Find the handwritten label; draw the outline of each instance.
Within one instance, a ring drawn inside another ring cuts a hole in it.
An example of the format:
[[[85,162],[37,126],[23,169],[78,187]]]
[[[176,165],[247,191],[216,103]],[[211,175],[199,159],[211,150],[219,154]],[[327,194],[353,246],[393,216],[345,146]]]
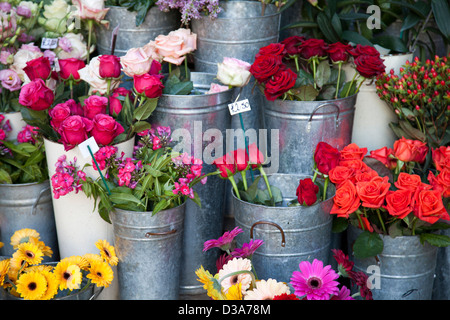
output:
[[[231,115],[239,114],[240,113],[247,112],[251,110],[250,104],[247,98],[243,100],[239,101],[229,104],[228,103],[229,110]]]
[[[90,137],[90,138],[79,144],[78,147],[84,158],[86,158],[91,157],[91,153],[89,151],[88,147],[89,147],[91,152],[92,152],[92,155],[96,153],[99,149],[99,147],[94,138],[95,137]]]
[[[41,49],[55,49],[58,45],[58,38],[42,38],[41,47]]]

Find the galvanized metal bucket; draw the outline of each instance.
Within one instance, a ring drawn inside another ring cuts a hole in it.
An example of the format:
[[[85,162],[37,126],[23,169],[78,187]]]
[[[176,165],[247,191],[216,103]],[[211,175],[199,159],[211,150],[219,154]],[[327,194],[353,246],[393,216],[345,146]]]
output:
[[[433,294],[432,296],[433,300],[450,300],[450,247],[443,247],[438,249],[436,271],[436,276],[434,280]],[[450,229],[442,230],[440,234],[444,234],[450,237]]]
[[[231,116],[228,109],[228,105],[231,101],[233,90],[228,90],[223,92],[211,94],[179,95],[169,95],[163,94],[159,99],[157,107],[150,118],[150,122],[154,128],[158,125],[171,127],[173,140],[182,142],[187,141],[186,147],[178,151],[189,153],[204,162],[202,172],[208,173],[216,170],[211,161],[221,155],[207,152],[209,146],[213,140],[220,152],[225,153],[225,141],[226,131],[231,125]],[[182,266],[183,272],[180,279],[181,294],[196,294],[204,292],[202,285],[196,280],[195,271],[201,265],[210,270],[215,268],[215,262],[218,256],[215,251],[203,252],[203,245],[206,240],[217,238],[223,233],[224,201],[226,181],[211,175],[205,185],[197,184],[193,189],[198,193],[201,200],[201,209],[192,201],[187,201],[186,208],[185,230],[183,244]],[[215,82],[215,74],[192,72],[191,76],[195,89],[203,93],[209,89],[211,82]]]
[[[59,252],[57,235],[49,180],[39,183],[15,184],[0,184],[0,241],[5,244],[0,250],[0,255],[11,256],[15,250],[10,244],[12,235],[17,231],[24,228],[28,228],[36,230],[40,235],[40,240],[52,249],[53,253],[52,257],[44,257],[44,261],[55,261],[59,260]]]
[[[339,149],[351,143],[354,114],[355,109],[356,95],[348,97],[334,100],[318,101],[291,101],[278,99],[274,101],[265,100],[264,105],[264,114],[265,128],[268,130],[279,130],[279,141],[270,141],[270,135],[268,135],[268,140],[272,150],[271,158],[273,162],[278,156],[278,173],[302,173],[307,174],[312,172],[314,162],[313,158],[314,152],[318,142],[323,141]],[[274,143],[278,143],[279,149],[277,154],[273,152]]]
[[[365,272],[369,277],[368,281],[373,285],[371,289],[374,300],[431,300],[433,288],[437,256],[437,248],[426,243],[421,244],[419,236],[402,236],[393,238],[389,236],[381,235],[384,243],[383,252],[375,258],[359,259],[355,258],[352,254],[352,245],[362,230],[350,225],[347,231],[349,250],[349,256],[354,262],[354,271],[360,271]]]
[[[274,4],[267,4],[263,17],[261,3],[256,1],[221,1],[220,5],[223,9],[215,20],[207,17],[191,20],[192,31],[197,34],[197,49],[194,53],[195,71],[217,73],[217,63],[221,63],[224,57],[230,57],[253,63],[256,55],[260,48],[278,41],[280,26],[281,15]],[[242,114],[245,129],[258,129],[262,127],[261,111],[260,107],[263,97],[257,89],[253,93],[254,78],[243,90],[239,99],[249,99],[252,110]],[[235,116],[232,120],[232,129],[241,128],[239,117]]]
[[[268,175],[269,183],[279,188],[283,196],[283,206],[272,207],[254,204],[240,200],[232,193],[236,225],[244,231],[236,237],[236,243],[238,247],[252,239],[261,239],[265,243],[253,254],[252,259],[258,278],[263,279],[273,278],[285,282],[289,282],[293,271],[298,269],[300,261],[312,261],[317,258],[327,264],[330,254],[332,218],[330,214],[335,188],[331,185],[327,191],[328,199],[308,207],[304,206],[287,207],[287,203],[296,197],[296,190],[300,179],[310,176],[287,174]],[[265,189],[265,184],[261,179],[259,183],[261,189]]]
[[[97,44],[98,51],[100,55],[105,54],[111,54],[111,47],[112,33],[115,27],[119,26],[119,32],[116,41],[114,54],[118,56],[123,56],[131,48],[141,47],[153,40],[159,35],[163,34],[167,34],[171,31],[176,30],[180,24],[180,16],[177,10],[172,10],[165,12],[160,11],[158,7],[152,7],[149,11],[143,23],[137,27],[135,21],[137,13],[129,11],[125,7],[109,6],[109,10],[104,18],[110,22],[109,28],[102,27],[96,28]]]
[[[120,290],[120,299],[125,300],[176,300],[179,296],[179,284],[181,265],[181,257],[186,203],[174,208],[162,211],[153,216],[151,212],[139,212],[116,209],[110,213],[114,231],[116,253],[119,260],[117,267],[117,274]]]

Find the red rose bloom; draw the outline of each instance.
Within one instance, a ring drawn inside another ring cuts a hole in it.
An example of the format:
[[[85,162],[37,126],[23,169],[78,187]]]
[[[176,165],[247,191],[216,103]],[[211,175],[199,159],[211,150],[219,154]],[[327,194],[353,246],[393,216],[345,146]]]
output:
[[[100,96],[94,95],[88,97],[88,98],[84,100],[84,116],[87,118],[92,120],[97,114],[105,114],[108,102],[108,98]]]
[[[72,76],[74,80],[80,80],[80,77],[77,71],[85,67],[85,61],[74,58],[67,58],[69,59],[64,59],[58,60],[59,65],[60,69],[59,74],[62,79],[66,80],[70,78]]]
[[[339,164],[340,156],[340,152],[335,148],[325,142],[319,142],[316,147],[314,155],[314,160],[318,170],[323,174],[328,175],[329,171],[335,167]]]
[[[377,160],[383,163],[387,168],[391,170],[395,168],[397,165],[397,161],[390,156],[392,155],[393,157],[393,151],[391,148],[383,147],[383,148],[375,150],[371,150],[370,153],[369,157]]]
[[[58,132],[61,136],[60,142],[63,143],[66,151],[73,149],[77,145],[88,139],[88,134],[92,129],[93,125],[92,121],[86,118],[77,115],[73,115],[66,118],[61,124],[59,128]]]
[[[294,86],[297,79],[297,74],[290,69],[282,69],[276,73],[273,77],[266,82],[266,86],[264,92],[265,96],[269,101],[273,101],[282,95]]]
[[[356,69],[362,77],[369,79],[376,77],[382,74],[385,70],[385,66],[383,61],[381,58],[374,56],[369,56],[361,55],[354,59],[355,66],[356,64]]]
[[[296,190],[296,194],[298,201],[301,205],[305,205],[310,206],[314,204],[317,200],[317,194],[319,190],[319,187],[313,182],[311,178],[300,179],[299,185]]]
[[[360,182],[356,183],[356,187],[357,193],[362,202],[362,206],[369,208],[380,208],[383,204],[387,193],[391,185],[388,181],[389,177],[378,178],[376,177],[370,181],[364,182]]]
[[[238,171],[242,171],[247,169],[248,168],[249,158],[248,154],[245,149],[238,149],[233,151],[233,154],[235,162],[236,168]]]
[[[350,167],[347,167],[338,165],[329,171],[329,177],[330,181],[336,185],[338,187],[340,186],[339,185],[347,180],[351,179],[354,177],[355,173],[354,169]]]
[[[46,57],[40,57],[26,62],[26,66],[23,69],[24,71],[27,75],[30,80],[34,80],[38,78],[40,78],[44,80],[46,80],[50,77],[51,73],[51,67],[49,59]]]
[[[99,73],[100,77],[105,78],[116,78],[120,77],[121,71],[120,57],[113,55],[101,55],[99,58]]]
[[[249,163],[250,163],[252,168],[254,169],[259,167],[260,166],[264,163],[264,156],[262,152],[258,149],[255,143],[253,143],[248,146]]]
[[[446,220],[450,220],[449,214],[445,208],[440,191],[436,190],[428,190],[424,189],[419,191],[415,193],[414,198],[414,214],[420,219],[427,222],[432,224],[436,222],[440,219]]]
[[[432,159],[435,166],[438,171],[440,171],[444,169],[450,162],[445,159],[450,159],[450,146],[440,146],[439,148],[433,149],[432,150]],[[450,169],[450,165],[448,168]]]
[[[224,156],[214,160],[213,163],[219,171],[222,178],[227,178],[233,175],[236,171],[236,166],[234,162],[234,155],[229,153],[225,155]]]
[[[58,132],[59,128],[61,124],[65,119],[71,115],[71,111],[69,106],[65,103],[61,103],[54,106],[54,107],[49,110],[49,115],[51,119],[50,123],[55,131]]]
[[[403,137],[394,142],[394,146],[393,153],[396,158],[402,161],[407,162],[415,161],[416,162],[424,162],[424,156],[428,152],[428,148],[425,143],[415,140],[411,140]]]
[[[332,214],[337,214],[338,217],[343,217],[348,218],[350,214],[354,212],[359,208],[360,204],[360,200],[358,194],[357,194],[355,185],[349,180],[344,181],[336,190],[335,196],[333,199],[333,204],[332,208],[330,212]]]
[[[41,111],[47,109],[51,106],[54,101],[54,95],[53,91],[49,89],[41,78],[36,78],[38,79],[33,80],[27,84],[22,87],[19,96],[19,103],[24,106],[36,111]]]
[[[255,78],[258,82],[263,83],[270,79],[270,77],[274,75],[283,67],[282,58],[281,56],[271,55],[263,55],[256,57],[254,62],[251,66],[249,70],[250,72]]]
[[[133,100],[133,96],[131,91],[126,89],[122,87],[117,87],[113,92],[109,99],[110,107],[110,114],[113,115],[118,115],[122,109],[122,104],[121,100],[118,99],[118,97],[123,96],[123,97],[128,96],[130,100]]]
[[[125,131],[121,124],[117,122],[114,118],[108,115],[104,114],[97,114],[93,119],[93,127],[91,133],[97,143],[104,146],[109,144],[119,135]]]
[[[386,205],[382,205],[389,213],[391,215],[400,219],[405,218],[412,210],[412,197],[413,193],[409,190],[405,189],[403,190],[389,191],[386,196]]]
[[[357,57],[361,55],[370,56],[380,57],[380,53],[379,52],[376,48],[372,46],[366,45],[357,44],[353,49],[349,50],[350,55],[351,55],[356,58]]]
[[[134,75],[134,87],[138,93],[143,94],[149,98],[156,98],[162,95],[162,91],[164,87],[158,75],[151,75],[147,73],[142,75]]]
[[[306,40],[306,38],[301,36],[291,36],[280,42],[285,45],[285,51],[287,55],[292,56],[298,55],[300,51],[299,46],[302,42]]]
[[[314,39],[308,39],[302,42],[299,47],[300,53],[299,51],[300,55],[303,59],[310,59],[310,58],[315,56],[322,57],[327,55],[327,45],[323,39],[316,39],[312,38]]]
[[[332,62],[347,62],[347,61],[349,57],[349,52],[352,48],[352,46],[347,44],[343,44],[340,42],[335,42],[337,43],[329,44],[327,50],[328,55]]]
[[[285,45],[282,43],[273,43],[261,48],[260,48],[258,53],[256,54],[255,58],[256,58],[261,55],[274,55],[283,56],[285,53]]]

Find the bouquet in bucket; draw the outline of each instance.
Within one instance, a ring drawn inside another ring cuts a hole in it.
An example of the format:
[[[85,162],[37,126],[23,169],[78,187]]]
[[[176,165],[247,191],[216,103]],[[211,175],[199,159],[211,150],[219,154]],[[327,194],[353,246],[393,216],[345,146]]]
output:
[[[358,45],[353,46],[339,42],[329,44],[321,39],[308,39],[298,36],[292,36],[282,41],[260,48],[251,67],[250,71],[267,100],[273,101],[277,99],[302,101],[328,100],[348,97],[357,93],[363,82],[367,79],[374,79],[385,71],[385,67],[379,53],[374,47]],[[349,63],[356,71],[351,81],[345,82],[345,73],[342,67]]]
[[[199,195],[191,188],[199,182],[205,184],[208,176],[216,173],[202,174],[203,162],[185,153],[180,154],[172,150],[170,146],[170,137],[171,131],[169,127],[157,127],[156,129],[152,129],[139,133],[139,140],[136,146],[132,157],[126,157],[122,154],[118,154],[115,146],[107,146],[102,148],[95,154],[92,165],[97,170],[101,170],[105,173],[95,180],[89,177],[85,177],[81,181],[82,191],[89,197],[93,197],[96,201],[100,215],[104,220],[109,222],[109,212],[115,208],[133,211],[150,212],[154,215],[163,210],[178,206],[190,199],[200,205]]]
[[[388,235],[392,237],[403,236],[419,236],[422,243],[426,242],[438,247],[447,247],[450,243],[450,238],[438,231],[450,228],[450,224],[446,223],[450,218],[444,203],[448,201],[450,182],[448,172],[448,146],[432,150],[435,170],[430,170],[425,180],[420,175],[415,173],[415,165],[423,162],[429,147],[421,141],[402,138],[395,141],[393,149],[385,147],[371,152],[367,156],[367,149],[359,147],[355,144],[351,144],[343,148],[340,152],[340,158],[337,164],[329,171],[329,180],[336,185],[336,192],[332,209],[330,213],[337,216],[335,228],[343,230],[350,224],[362,230],[353,247],[355,257],[362,258],[375,256],[383,252],[383,242],[380,235]]]
[[[48,174],[44,143],[42,137],[38,132],[38,128],[28,125],[24,126],[15,139],[7,139],[11,129],[9,121],[0,113],[0,184],[41,183],[48,179]]]
[[[11,238],[11,244],[15,250],[11,257],[0,261],[0,284],[5,293],[27,300],[48,300],[62,298],[71,295],[81,293],[95,286],[102,289],[110,285],[114,276],[111,266],[117,265],[118,261],[114,247],[104,240],[98,240],[95,245],[99,250],[98,254],[89,253],[82,256],[73,256],[65,258],[58,262],[48,263],[42,262],[45,256],[51,257],[53,251],[40,240],[40,235],[36,230],[24,228],[15,232]]]
[[[226,231],[219,239],[212,239],[205,242],[203,251],[219,249],[224,252],[217,261],[217,272],[212,274],[201,266],[196,270],[197,280],[203,284],[208,296],[215,300],[352,300],[359,295],[368,300],[372,299],[371,291],[367,286],[367,276],[362,272],[353,271],[353,263],[349,261],[342,251],[338,250],[333,251],[335,258],[339,265],[338,272],[334,271],[330,265],[324,266],[322,261],[315,259],[312,263],[308,261],[299,262],[299,270],[293,270],[290,284],[294,290],[293,294],[287,283],[278,281],[272,278],[266,279],[258,279],[252,261],[252,256],[257,249],[265,243],[258,239],[243,244],[241,248],[233,246],[233,240],[238,234],[244,231],[236,226],[232,231]],[[353,297],[349,289],[338,281],[348,278],[351,282],[360,289]]]
[[[389,124],[398,138],[404,137],[410,139],[425,142],[432,148],[449,145],[450,139],[450,130],[448,126],[450,114],[450,88],[449,57],[443,57],[435,56],[433,60],[428,59],[423,63],[416,57],[412,63],[408,61],[400,70],[400,75],[396,75],[392,72],[384,73],[377,78],[376,83],[377,95],[391,107],[397,117],[397,122]]]

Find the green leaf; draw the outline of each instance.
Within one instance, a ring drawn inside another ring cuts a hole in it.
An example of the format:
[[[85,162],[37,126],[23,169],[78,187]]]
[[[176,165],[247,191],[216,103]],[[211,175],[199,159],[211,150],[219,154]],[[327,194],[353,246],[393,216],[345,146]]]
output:
[[[339,217],[335,217],[333,218],[332,227],[332,232],[335,233],[340,233],[346,230],[348,226],[348,220],[347,218]]]
[[[278,187],[274,186],[270,185],[272,186],[270,186],[273,198],[275,203],[278,203],[283,201],[282,193],[280,189]]]
[[[302,101],[314,101],[320,92],[316,89],[315,89],[313,85],[306,85],[298,88],[292,89],[291,90],[295,96],[299,98]]]
[[[139,121],[148,119],[154,110],[156,109],[158,101],[158,98],[146,98],[146,101],[141,105],[135,109],[134,114],[134,118]]]
[[[450,19],[449,21],[450,13],[450,8],[448,0],[432,0],[431,5],[436,23],[438,25],[439,29],[444,36],[444,38],[445,36],[449,42],[450,40]]]
[[[257,194],[259,179],[260,181],[261,176],[258,176],[248,188],[247,190],[247,194],[250,202],[254,202],[255,197],[256,199]]]
[[[358,33],[350,30],[346,30],[342,32],[342,39],[356,44],[367,45],[373,46],[372,42],[367,39]]]
[[[317,85],[321,88],[329,81],[331,74],[331,69],[329,64],[327,60],[320,62],[318,66],[317,65],[316,77],[316,81]]]
[[[332,43],[337,42],[340,40],[338,36],[331,23],[330,19],[327,15],[322,12],[320,12],[317,16],[317,21],[319,28],[324,35],[327,41]]]
[[[415,140],[419,140],[423,142],[427,141],[426,140],[426,136],[419,130],[415,128],[407,121],[403,120],[399,120],[399,124],[400,128],[404,130],[407,134]]]
[[[143,121],[137,121],[133,126],[133,131],[134,133],[138,133],[148,129],[151,129],[151,124],[149,122]]]
[[[384,36],[378,36],[372,39],[372,42],[390,50],[403,53],[408,52],[409,50],[405,43],[399,37],[387,35],[382,35]]]
[[[422,244],[426,241],[427,242],[432,245],[438,247],[446,247],[450,245],[450,237],[446,235],[431,233],[424,233],[420,235],[420,240]]]
[[[12,184],[13,183],[11,178],[7,171],[1,168],[0,169],[0,183]]]
[[[168,205],[168,203],[166,199],[163,199],[157,203],[154,207],[152,211],[152,215],[154,215],[160,211],[165,209]]]
[[[191,92],[194,88],[193,82],[191,81],[182,81],[184,82],[180,82],[173,84],[165,90],[164,91],[165,94],[178,95],[187,95],[191,93]]]
[[[382,253],[384,246],[384,244],[379,234],[367,231],[364,231],[359,235],[353,246],[354,257],[361,259],[372,257]]]

